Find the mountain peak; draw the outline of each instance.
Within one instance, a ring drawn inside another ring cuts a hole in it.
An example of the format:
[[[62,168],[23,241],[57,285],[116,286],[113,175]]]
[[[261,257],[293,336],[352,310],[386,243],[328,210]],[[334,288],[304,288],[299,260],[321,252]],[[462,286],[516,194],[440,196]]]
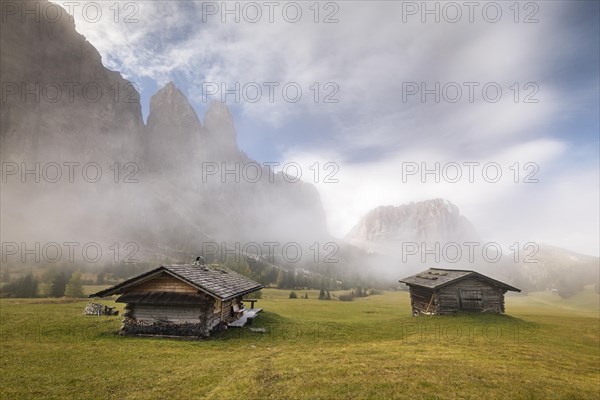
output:
[[[156,95],[158,95],[170,98],[180,98],[178,99],[184,98],[187,102],[187,97],[179,90],[173,81],[169,81],[165,86],[156,93]]]
[[[209,105],[205,114],[204,119],[204,124],[208,130],[230,130],[235,132],[233,117],[227,105],[221,101],[213,100]]]
[[[148,120],[148,124],[152,124],[158,118],[162,119],[166,118],[175,121],[186,121],[195,127],[200,127],[201,125],[196,113],[187,98],[175,85],[172,80],[156,93],[152,97],[150,103],[150,112]]]
[[[211,154],[214,157],[219,157],[223,160],[236,160],[244,157],[238,147],[237,142],[237,134],[234,123],[233,116],[225,103],[215,100],[210,103],[204,116],[204,125],[208,140],[212,147]]]
[[[182,168],[190,160],[197,159],[201,145],[201,135],[202,127],[199,118],[185,95],[177,88],[173,82],[169,82],[151,98],[148,122],[144,130],[144,152],[146,169],[153,171],[169,171],[173,169]]]
[[[347,236],[348,240],[358,245],[371,242],[389,243],[408,242],[446,242],[470,240],[477,238],[477,233],[468,219],[461,215],[458,207],[446,200],[440,198],[395,206],[380,206],[368,212],[352,229]]]
[[[171,80],[151,98],[151,109],[157,107],[168,104],[172,107],[179,106],[186,108],[186,112],[193,111],[192,107],[187,98],[175,85]]]

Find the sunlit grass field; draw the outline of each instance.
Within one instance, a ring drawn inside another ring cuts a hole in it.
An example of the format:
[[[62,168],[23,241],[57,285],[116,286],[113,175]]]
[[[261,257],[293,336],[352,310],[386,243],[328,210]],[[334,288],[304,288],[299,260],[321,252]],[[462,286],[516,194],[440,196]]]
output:
[[[388,292],[348,302],[317,300],[318,291],[308,291],[309,299],[288,299],[289,291],[266,289],[256,306],[265,309],[254,321],[252,327],[263,327],[267,331],[259,334],[248,329],[228,330],[208,340],[199,341],[121,337],[116,334],[122,317],[86,316],[82,314],[86,302],[43,299],[4,299],[0,301],[1,399],[149,399],[383,399],[404,398],[429,399],[598,399],[600,395],[600,341],[599,296],[588,287],[585,292],[566,300],[549,293],[507,297],[507,315],[472,314],[438,317],[411,317],[408,292]]]

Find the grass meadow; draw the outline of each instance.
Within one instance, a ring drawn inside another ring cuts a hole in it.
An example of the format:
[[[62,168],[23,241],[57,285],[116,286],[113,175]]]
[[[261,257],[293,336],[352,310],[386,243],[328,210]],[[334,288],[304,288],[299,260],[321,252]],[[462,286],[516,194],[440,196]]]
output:
[[[201,341],[128,337],[117,336],[121,317],[88,316],[81,314],[87,300],[69,301],[62,299],[0,299],[1,399],[14,399],[311,399],[600,399],[600,340],[599,297],[590,287],[584,292],[566,300],[550,293],[538,293],[527,296],[507,296],[506,315],[464,314],[453,316],[411,317],[408,292],[388,292],[348,302],[317,300],[318,291],[309,291],[309,299],[288,299],[289,291],[266,289],[256,306],[264,309],[251,326],[266,328],[263,334],[246,329],[230,329],[210,339]],[[122,309],[123,304],[105,301]]]

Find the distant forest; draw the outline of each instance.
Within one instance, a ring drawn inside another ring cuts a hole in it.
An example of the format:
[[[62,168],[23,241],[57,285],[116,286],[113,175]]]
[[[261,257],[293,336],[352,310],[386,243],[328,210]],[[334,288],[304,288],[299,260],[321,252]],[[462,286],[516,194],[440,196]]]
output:
[[[100,266],[96,265],[53,264],[39,265],[29,267],[4,265],[0,277],[0,297],[84,297],[82,286],[100,286],[113,285],[135,276],[156,268],[160,263],[114,263]],[[339,273],[339,268],[334,268],[324,265],[316,271],[313,265],[311,270],[298,266],[277,266],[263,260],[248,257],[228,256],[224,263],[218,263],[214,260],[207,260],[210,265],[221,265],[253,279],[266,287],[274,287],[285,289],[347,290],[359,287],[386,289],[391,289],[397,286],[393,281],[391,285],[362,278],[354,274]]]
[[[1,269],[0,278],[0,297],[16,297],[20,298],[37,297],[84,297],[83,286],[104,286],[113,285],[140,274],[156,268],[161,264],[174,264],[181,263],[166,259],[161,262],[145,263],[112,263],[103,265],[54,264],[38,264],[30,266],[4,264]],[[256,257],[228,255],[224,261],[214,258],[206,260],[208,264],[225,266],[258,282],[267,287],[296,290],[306,289],[327,290],[349,290],[359,288],[378,290],[407,290],[395,280],[386,280],[357,274],[353,268],[344,268],[344,264],[274,264]],[[590,268],[581,268],[559,274],[554,273],[541,276],[519,274],[518,270],[513,271],[511,283],[522,290],[523,295],[529,292],[551,290],[565,299],[583,290],[585,285],[593,284],[596,292],[600,294],[600,286],[597,272]],[[547,264],[548,269],[554,269]]]

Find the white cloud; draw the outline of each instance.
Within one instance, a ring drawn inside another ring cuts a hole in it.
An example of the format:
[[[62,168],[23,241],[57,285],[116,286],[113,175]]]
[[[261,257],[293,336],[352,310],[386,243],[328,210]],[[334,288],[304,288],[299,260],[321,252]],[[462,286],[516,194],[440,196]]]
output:
[[[464,158],[459,155],[428,150],[401,152],[369,162],[359,163],[338,163],[339,171],[335,176],[340,183],[323,183],[324,174],[334,169],[324,169],[325,163],[342,158],[334,152],[322,153],[287,153],[286,162],[299,162],[303,167],[305,181],[315,182],[313,171],[315,162],[319,163],[321,173],[317,183],[327,214],[330,230],[336,236],[343,237],[360,218],[370,210],[380,205],[396,205],[435,198],[445,198],[458,205],[462,213],[470,219],[485,239],[502,241],[509,244],[513,241],[524,243],[531,241],[559,245],[588,254],[598,254],[598,170],[587,170],[583,173],[567,166],[558,173],[553,172],[556,164],[568,160],[568,149],[564,142],[552,140],[537,140],[517,145],[480,159]],[[455,169],[448,163],[456,163],[461,167],[462,177],[456,184],[445,180],[443,170],[446,165],[446,178],[455,179]],[[435,176],[423,172],[423,161],[427,169],[434,170],[436,161],[440,163],[440,183],[435,183]],[[491,166],[485,176],[482,168],[489,163],[497,163],[503,175],[498,182],[494,183],[496,168]],[[411,169],[413,161],[418,164],[419,172],[414,175],[407,175],[403,182],[402,171]],[[479,162],[478,166],[473,166],[473,183],[468,178],[469,168],[466,162]],[[538,182],[524,183],[527,177]],[[525,163],[536,163],[529,166]]]
[[[108,17],[92,25],[76,14],[77,27],[103,55],[105,64],[135,79],[148,76],[160,85],[175,77],[186,83],[185,91],[197,105],[202,102],[202,82],[226,82],[229,88],[236,82],[299,82],[305,91],[301,103],[289,104],[279,96],[273,104],[264,96],[258,104],[243,102],[234,108],[238,118],[277,128],[277,145],[288,149],[283,159],[311,163],[333,161],[340,165],[339,184],[318,184],[333,233],[342,236],[363,213],[381,204],[397,204],[440,196],[455,202],[485,235],[526,236],[598,254],[598,174],[592,167],[570,166],[568,146],[572,132],[565,133],[562,140],[553,139],[551,129],[577,111],[597,112],[598,81],[591,82],[588,93],[569,86],[558,70],[564,59],[588,51],[561,19],[570,5],[566,2],[541,2],[536,24],[515,24],[508,3],[503,3],[503,20],[493,25],[482,19],[480,9],[475,14],[476,23],[421,23],[418,14],[402,24],[402,2],[339,2],[338,24],[314,24],[309,3],[302,3],[306,18],[296,24],[287,23],[276,13],[276,23],[220,23],[216,16],[203,23],[201,3],[183,2],[137,1],[139,23],[115,23]],[[402,161],[431,162],[495,161],[501,163],[506,174],[514,162],[538,162],[545,181],[535,185],[477,182],[473,184],[403,184],[399,178]],[[479,82],[475,102],[463,101],[421,102],[417,95],[404,102],[402,96],[403,82],[426,82],[428,86],[453,82]],[[314,103],[308,87],[315,82],[331,82],[339,84],[339,104]],[[303,121],[322,121],[323,131],[306,141],[289,138],[304,128]],[[486,102],[479,89],[487,82],[498,82],[504,94],[498,103]],[[523,97],[533,91],[523,86],[530,81],[537,84],[536,103],[522,103]],[[520,102],[513,102],[514,82],[519,82]],[[355,154],[368,155],[367,159],[376,161],[359,162]],[[568,219],[547,218],[549,213],[554,217],[567,213]],[[555,172],[557,164],[567,166],[564,172]],[[257,131],[254,137],[264,140],[266,133]],[[110,15],[109,2],[103,3],[106,15]]]
[[[103,17],[96,24],[86,21],[81,12],[74,14],[78,29],[99,49],[109,67],[120,70],[133,77],[149,77],[162,84],[176,76],[184,76],[188,83],[187,91],[196,100],[201,99],[202,82],[226,82],[230,88],[234,82],[246,83],[253,82],[298,82],[304,90],[301,104],[289,104],[278,95],[274,104],[269,102],[265,94],[257,104],[242,101],[241,108],[247,115],[279,125],[287,118],[335,113],[345,115],[353,122],[361,124],[361,120],[379,112],[394,115],[394,111],[411,106],[400,102],[401,82],[408,81],[448,82],[457,81],[500,82],[505,89],[514,81],[528,81],[539,79],[547,55],[540,54],[539,43],[551,27],[547,24],[515,25],[508,15],[498,24],[487,23],[478,15],[474,24],[466,22],[455,24],[421,24],[417,16],[409,18],[409,23],[400,23],[402,4],[390,2],[339,2],[338,24],[314,23],[310,4],[303,4],[303,20],[295,24],[287,22],[276,12],[274,24],[263,18],[260,23],[235,22],[220,23],[218,16],[210,16],[204,23],[201,2],[135,2],[137,23],[127,23],[123,20],[126,13],[121,9],[120,23],[114,23],[111,4],[104,3]],[[315,82],[331,82],[340,86],[339,104],[327,106],[313,103],[309,86]],[[560,11],[560,7],[545,6],[545,16],[549,21]],[[423,112],[429,114],[431,107],[414,108],[417,119]],[[446,113],[465,112],[452,106],[444,108]],[[488,107],[489,112],[503,113],[498,107]],[[552,89],[549,82],[544,91]],[[320,19],[327,13],[322,9]]]

